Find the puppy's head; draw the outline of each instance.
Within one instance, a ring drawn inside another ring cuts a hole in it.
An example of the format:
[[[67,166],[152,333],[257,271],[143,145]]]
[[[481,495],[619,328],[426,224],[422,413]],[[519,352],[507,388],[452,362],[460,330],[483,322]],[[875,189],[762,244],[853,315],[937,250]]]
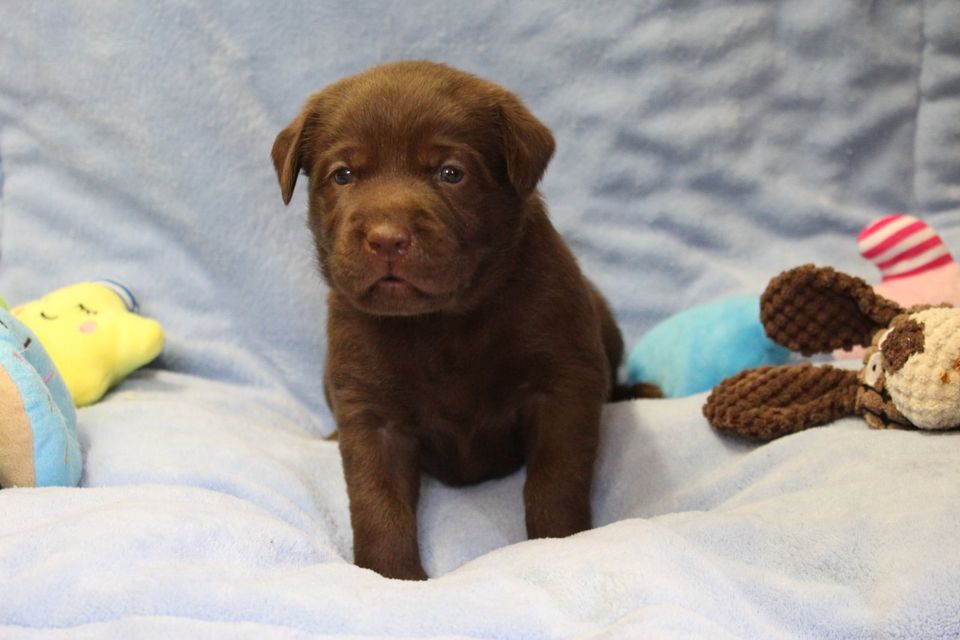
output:
[[[314,236],[322,273],[332,287],[358,309],[375,315],[413,315],[444,311],[462,311],[478,303],[516,249],[530,201],[537,198],[535,190],[555,147],[552,135],[511,93],[496,85],[442,65],[424,62],[401,62],[379,66],[336,83],[311,96],[300,114],[277,136],[272,153],[285,204],[289,203],[299,172],[309,178],[309,224]]]

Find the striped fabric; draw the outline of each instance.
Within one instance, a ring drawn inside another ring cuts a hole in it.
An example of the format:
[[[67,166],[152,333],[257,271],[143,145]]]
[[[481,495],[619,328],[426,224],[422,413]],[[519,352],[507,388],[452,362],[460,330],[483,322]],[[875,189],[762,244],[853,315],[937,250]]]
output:
[[[952,257],[938,234],[924,222],[912,216],[901,214],[895,214],[878,219],[864,228],[857,237],[858,248],[862,256],[876,264],[882,275],[882,280],[886,281],[918,275],[953,262]]]

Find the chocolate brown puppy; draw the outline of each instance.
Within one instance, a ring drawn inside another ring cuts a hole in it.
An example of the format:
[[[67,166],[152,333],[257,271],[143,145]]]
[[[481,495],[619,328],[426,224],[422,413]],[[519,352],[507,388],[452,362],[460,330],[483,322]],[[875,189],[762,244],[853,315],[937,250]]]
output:
[[[523,497],[529,537],[563,537],[591,527],[590,497],[601,407],[610,396],[624,344],[605,301],[580,272],[575,259],[550,222],[536,187],[555,149],[552,134],[513,94],[494,84],[443,65],[425,62],[400,62],[379,66],[338,82],[309,97],[301,113],[277,136],[272,153],[285,204],[289,202],[300,172],[309,178],[309,220],[322,273],[329,286],[325,393],[336,420],[350,504],[356,564],[392,578],[424,579],[417,539],[417,507],[421,471],[455,486],[500,477],[528,465]]]

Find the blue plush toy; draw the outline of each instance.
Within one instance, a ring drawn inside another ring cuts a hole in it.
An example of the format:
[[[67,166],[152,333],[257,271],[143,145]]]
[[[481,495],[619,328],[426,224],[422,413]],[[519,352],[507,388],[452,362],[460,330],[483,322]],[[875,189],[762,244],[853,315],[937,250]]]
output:
[[[7,311],[6,305],[0,298],[0,488],[61,485],[74,486],[79,482],[82,466],[81,454],[76,432],[76,413],[72,399],[54,364],[33,332]]]
[[[695,394],[710,389],[722,380],[744,369],[767,364],[783,364],[789,357],[791,352],[767,338],[759,318],[759,297],[751,296],[723,300],[680,312],[657,325],[643,337],[630,353],[628,360],[628,373],[631,384],[641,381],[657,384],[666,397],[678,397]]]

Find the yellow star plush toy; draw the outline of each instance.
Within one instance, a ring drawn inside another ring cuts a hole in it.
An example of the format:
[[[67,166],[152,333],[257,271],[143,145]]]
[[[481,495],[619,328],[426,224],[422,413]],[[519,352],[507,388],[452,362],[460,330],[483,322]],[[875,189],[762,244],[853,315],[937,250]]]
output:
[[[112,387],[134,370],[150,362],[162,351],[165,334],[159,322],[135,314],[138,309],[136,300],[127,288],[116,282],[105,280],[75,284],[55,291],[39,299],[13,308],[13,314],[33,331],[49,354],[66,385],[77,407],[95,403]]]

